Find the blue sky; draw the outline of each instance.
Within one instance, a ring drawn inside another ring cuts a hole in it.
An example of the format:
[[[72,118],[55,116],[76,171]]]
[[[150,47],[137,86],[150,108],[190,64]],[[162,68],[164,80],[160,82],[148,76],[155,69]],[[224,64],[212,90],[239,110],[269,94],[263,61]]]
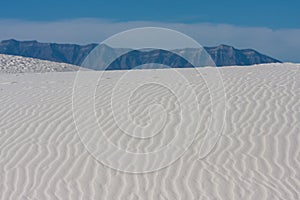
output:
[[[300,20],[300,1],[294,0],[262,1],[264,0],[218,0],[161,0],[131,0],[125,1],[105,0],[50,0],[46,1],[36,0],[5,0],[1,2],[1,18],[50,21],[63,19],[84,18],[94,18],[111,19],[119,21],[150,21],[196,23],[203,22],[208,23],[229,24],[241,26],[255,26],[266,27],[274,29],[283,28],[300,28],[299,18]]]
[[[283,61],[300,62],[300,38],[300,11],[300,1],[293,0],[281,1],[262,1],[224,0],[220,1],[206,0],[174,1],[166,0],[131,0],[125,1],[79,0],[75,1],[67,0],[26,0],[5,0],[1,2],[0,23],[0,40],[12,38],[23,40],[36,40],[44,42],[75,43],[84,44],[94,42],[100,42],[113,34],[131,28],[147,26],[157,26],[175,29],[195,38],[199,43],[205,46],[213,46],[221,44],[233,45],[237,48],[252,48]]]

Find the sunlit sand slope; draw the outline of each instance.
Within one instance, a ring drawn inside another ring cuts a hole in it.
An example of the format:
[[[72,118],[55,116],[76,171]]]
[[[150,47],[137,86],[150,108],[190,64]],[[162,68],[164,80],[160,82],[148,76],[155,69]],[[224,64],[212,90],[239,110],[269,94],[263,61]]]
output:
[[[76,72],[35,74],[0,74],[0,200],[31,200],[77,199],[88,200],[104,199],[121,200],[128,199],[155,200],[160,199],[247,200],[300,200],[300,66],[295,64],[270,64],[247,67],[225,67],[219,69],[223,77],[226,99],[226,112],[224,128],[216,145],[207,157],[198,161],[198,144],[208,126],[211,112],[210,97],[204,81],[190,69],[180,69],[180,72],[188,74],[194,82],[189,84],[171,79],[167,81],[180,96],[184,96],[187,102],[192,101],[186,87],[194,87],[199,98],[200,116],[191,111],[185,115],[187,130],[192,130],[194,121],[200,122],[201,129],[195,141],[182,157],[167,167],[153,172],[134,174],[121,172],[103,165],[92,156],[81,141],[74,122],[72,107],[72,93]],[[106,110],[107,96],[113,90],[111,83],[127,71],[112,71],[104,73],[103,82],[95,93],[95,113],[108,139],[115,145],[132,152],[147,152],[163,147],[179,133],[175,127],[179,120],[176,113],[180,107],[174,98],[167,98],[173,95],[158,85],[149,85],[143,90],[132,94],[133,102],[147,107],[158,96],[161,104],[171,111],[165,126],[165,133],[158,140],[154,139],[149,142],[131,139],[119,131],[120,127],[134,133],[135,128],[128,125],[125,118],[118,117],[121,112],[116,108],[115,118]],[[158,130],[164,115],[158,107],[153,107],[150,114],[144,113],[143,106],[131,110],[138,124],[145,125],[149,120],[148,116],[154,116],[149,129],[142,129],[147,136],[148,131]],[[137,80],[147,76],[155,80],[161,77],[156,73],[167,74],[169,69],[135,71]],[[89,87],[88,77],[86,84],[82,84],[82,103],[86,102],[85,92]],[[90,127],[87,118],[81,126],[88,131],[95,131],[94,127]],[[121,104],[124,99],[121,93],[114,99]],[[128,91],[135,86],[134,81],[121,84],[128,84]],[[87,77],[94,76],[96,72],[83,72]],[[76,111],[85,116],[85,106]],[[144,91],[154,95],[149,99]],[[200,69],[204,77],[207,69]],[[115,126],[115,119],[119,120],[119,126]],[[162,161],[168,157],[161,157]]]

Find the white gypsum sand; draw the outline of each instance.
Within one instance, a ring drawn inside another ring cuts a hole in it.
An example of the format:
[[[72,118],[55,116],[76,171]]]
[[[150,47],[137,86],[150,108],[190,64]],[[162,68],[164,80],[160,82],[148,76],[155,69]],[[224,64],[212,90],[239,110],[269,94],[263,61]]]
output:
[[[72,110],[72,91],[76,72],[34,74],[0,74],[0,200],[28,199],[44,200],[51,199],[82,199],[86,200],[105,199],[121,200],[126,199],[206,199],[231,200],[252,199],[293,200],[300,199],[300,70],[300,66],[295,64],[268,64],[246,67],[220,67],[223,78],[226,95],[226,114],[224,130],[217,144],[211,153],[204,160],[197,160],[198,154],[197,140],[178,161],[165,168],[151,173],[139,174],[124,173],[107,167],[95,160],[82,143],[76,131]],[[126,135],[120,135],[114,125],[113,116],[101,116],[104,131],[112,142],[122,148],[127,148],[133,151],[150,151],[172,139],[176,126],[170,128],[158,143],[150,143],[129,141]],[[191,85],[196,88],[200,99],[199,104],[203,113],[203,118],[190,120],[200,120],[203,131],[207,126],[210,111],[209,98],[204,82],[190,69],[177,69],[188,74],[196,81]],[[105,74],[98,99],[109,93],[112,81],[127,71],[110,71]],[[135,71],[137,79],[149,78],[156,79],[157,73],[168,74],[170,69],[146,70]],[[174,87],[181,95],[186,95],[184,83],[173,80]],[[86,83],[82,85],[82,102],[86,101],[84,93],[89,87],[89,78]],[[135,85],[135,80],[127,83],[129,92]],[[142,114],[140,123],[147,122],[147,114]],[[83,72],[87,77],[92,76],[97,72]],[[204,77],[207,68],[201,69]],[[80,111],[84,114],[86,108],[82,107]],[[87,119],[86,132],[90,128]],[[165,100],[167,105],[172,101]],[[159,112],[158,108],[151,111]],[[116,99],[123,101],[121,97]]]
[[[53,62],[44,60],[37,59],[25,57],[0,54],[0,73],[30,73],[35,72],[33,73],[56,72],[72,71],[76,71],[80,68],[77,66],[64,63]]]

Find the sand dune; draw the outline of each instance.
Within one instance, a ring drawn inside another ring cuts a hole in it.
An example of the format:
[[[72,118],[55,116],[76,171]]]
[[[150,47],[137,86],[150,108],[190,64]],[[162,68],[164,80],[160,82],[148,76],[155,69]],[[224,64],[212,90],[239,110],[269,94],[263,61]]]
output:
[[[193,132],[198,122],[201,127],[194,142],[178,160],[165,168],[148,173],[135,174],[122,172],[108,167],[95,159],[82,142],[81,139],[90,145],[98,144],[97,135],[98,127],[90,126],[90,112],[83,105],[94,101],[86,98],[91,84],[89,77],[95,76],[97,72],[81,72],[88,78],[78,87],[75,115],[81,117],[81,121],[75,126],[72,107],[72,94],[76,72],[64,73],[26,74],[0,74],[0,199],[6,200],[77,199],[87,200],[104,199],[164,199],[239,200],[243,199],[282,200],[295,200],[300,199],[300,73],[300,65],[292,64],[268,64],[248,67],[229,67],[219,68],[223,78],[226,97],[226,114],[224,128],[218,143],[206,158],[199,160],[199,146],[208,128],[211,110],[209,93],[204,81],[190,69],[180,69],[179,72],[188,75],[194,82],[181,82],[169,75],[171,69],[135,71],[134,76],[121,82],[117,82],[127,71],[115,71],[105,72],[95,92],[95,114],[105,135],[114,145],[133,153],[151,152],[164,147],[178,135],[182,134],[177,127],[181,119],[178,114],[182,109],[188,111],[182,115],[184,130]],[[165,82],[174,92],[155,84],[145,85],[137,90],[133,89],[146,78],[154,83],[163,77]],[[200,113],[193,111],[193,97],[188,88],[193,88],[198,99]],[[122,106],[126,104],[128,99],[133,106],[128,108],[133,118],[124,118]],[[133,134],[151,137],[149,141],[133,138],[122,132],[129,132]],[[86,130],[93,137],[80,138],[76,128]],[[113,90],[116,94],[113,99],[114,115],[110,112],[110,95]],[[168,159],[169,154],[151,163],[144,163],[145,166]],[[204,77],[208,68],[201,68]],[[180,106],[180,99],[187,102]],[[121,85],[113,89],[113,83]],[[141,126],[132,126],[132,121]],[[118,88],[127,88],[127,90],[118,90]]]
[[[0,73],[30,73],[34,72],[35,73],[56,72],[74,71],[78,71],[79,67],[77,66],[64,63],[53,62],[49,61],[31,58],[25,57],[0,54]]]

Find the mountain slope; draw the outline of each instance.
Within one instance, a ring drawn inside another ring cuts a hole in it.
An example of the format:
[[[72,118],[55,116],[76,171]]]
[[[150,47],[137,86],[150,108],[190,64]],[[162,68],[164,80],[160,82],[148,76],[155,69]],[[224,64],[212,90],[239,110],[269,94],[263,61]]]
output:
[[[82,46],[73,44],[66,44],[44,43],[40,43],[36,41],[25,41],[9,40],[5,40],[0,43],[0,54],[4,54],[15,55],[34,58],[58,62],[62,62],[71,64],[80,65],[83,60],[92,49],[98,45],[92,44]]]
[[[251,65],[255,64],[272,63],[276,63],[280,62],[280,61],[270,57],[262,54],[254,50],[250,49],[241,49],[243,50],[236,49],[231,46],[225,45],[220,45],[216,47],[205,47],[206,51],[210,54],[217,66],[223,66],[244,65]]]

